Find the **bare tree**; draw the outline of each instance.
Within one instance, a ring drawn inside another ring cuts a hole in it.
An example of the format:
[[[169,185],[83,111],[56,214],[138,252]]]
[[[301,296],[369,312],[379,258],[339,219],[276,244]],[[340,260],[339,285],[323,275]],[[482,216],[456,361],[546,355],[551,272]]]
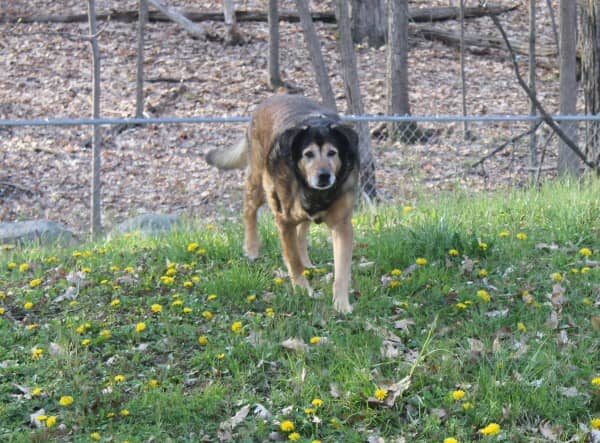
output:
[[[352,9],[351,16],[351,20],[352,38],[355,43],[360,43],[366,39],[370,47],[379,47],[386,43],[386,39],[387,23],[385,6],[386,0],[351,0],[351,5]]]
[[[596,115],[600,113],[600,7],[597,1],[593,0],[586,0],[581,2],[582,58],[582,75],[587,113]],[[588,151],[587,154],[597,165],[600,165],[600,123],[597,121],[590,121],[586,146]]]
[[[530,0],[529,3],[529,86],[533,94],[536,95],[536,0]],[[535,130],[531,130],[529,136],[531,177],[535,176],[538,165],[537,156],[537,134]],[[537,115],[537,110],[533,102],[530,103],[530,115],[534,116]],[[530,130],[537,126],[537,122],[533,120],[530,123]]]
[[[334,110],[336,109],[335,97],[330,83],[326,67],[323,58],[318,37],[313,23],[308,5],[307,0],[296,0],[296,5],[303,30],[304,36],[312,63],[315,70],[316,79],[321,97],[324,104]]]
[[[570,0],[560,0],[560,7],[560,114],[565,115],[571,115],[576,114],[576,95],[577,89],[576,68],[577,62],[576,58],[577,42],[577,2]],[[572,150],[564,143],[559,143],[558,171],[561,175],[566,173],[577,175],[579,171],[579,160]],[[559,124],[566,135],[577,144],[577,129],[576,122],[570,121],[563,121]]]
[[[139,118],[143,117],[144,107],[144,87],[143,89],[144,81],[144,28],[148,18],[148,6],[146,0],[139,0],[139,13],[137,34],[138,38],[137,59],[136,91],[136,117]]]
[[[235,0],[223,0],[224,21],[226,30],[225,39],[225,43],[231,45],[235,45],[241,43],[243,40],[241,32],[237,24],[235,8]]]
[[[353,45],[347,0],[336,0],[336,13],[339,30],[339,43],[341,58],[342,71],[350,113],[358,115],[364,113],[360,92],[357,64]],[[357,124],[359,139],[360,169],[360,177],[363,194],[372,202],[376,197],[375,161],[372,152],[372,148],[368,123],[360,120]]]
[[[278,0],[269,0],[268,18],[269,32],[269,46],[268,69],[268,81],[269,87],[275,90],[285,85],[281,79],[279,59],[279,25]]]
[[[100,126],[94,123],[92,135],[92,161],[91,165],[92,171],[91,194],[91,233],[92,237],[97,237],[101,231],[101,205],[100,198],[101,194],[100,189],[101,183],[100,179],[101,159],[100,136]],[[93,110],[92,115],[94,119],[100,118],[100,57],[97,36],[97,28],[95,10],[95,0],[88,0],[89,37],[89,41],[91,45],[92,61],[92,94]]]

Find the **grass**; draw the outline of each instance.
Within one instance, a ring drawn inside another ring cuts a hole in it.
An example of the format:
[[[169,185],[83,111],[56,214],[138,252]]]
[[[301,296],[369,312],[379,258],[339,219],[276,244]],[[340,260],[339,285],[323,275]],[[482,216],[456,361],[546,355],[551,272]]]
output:
[[[331,310],[331,249],[325,228],[313,227],[311,255],[316,266],[308,277],[324,297],[314,299],[293,291],[284,274],[273,223],[266,216],[261,228],[265,247],[261,258],[251,263],[241,256],[241,225],[197,225],[156,239],[130,235],[67,249],[2,247],[0,264],[0,440],[4,441],[231,441],[254,442],[276,440],[361,442],[379,437],[389,441],[433,442],[472,441],[584,441],[600,428],[600,182],[590,181],[580,184],[550,184],[539,190],[513,191],[503,194],[423,196],[409,206],[357,212],[355,219],[354,312],[346,317]]]

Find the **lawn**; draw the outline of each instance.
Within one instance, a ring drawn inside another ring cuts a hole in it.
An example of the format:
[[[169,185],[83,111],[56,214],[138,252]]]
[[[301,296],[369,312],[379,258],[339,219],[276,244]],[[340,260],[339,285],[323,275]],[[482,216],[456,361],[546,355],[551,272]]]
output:
[[[0,441],[148,442],[261,441],[339,442],[600,441],[600,182],[591,180],[576,184],[554,183],[535,189],[486,194],[422,195],[404,206],[357,210],[354,220],[353,313],[345,316],[334,313],[331,301],[332,255],[326,228],[315,225],[311,232],[311,256],[316,267],[306,273],[321,297],[310,298],[303,292],[294,292],[283,269],[274,225],[266,212],[262,220],[263,256],[253,263],[242,256],[242,228],[240,223],[211,224],[190,221],[186,227],[161,237],[145,238],[136,233],[62,249],[3,245],[0,254]]]

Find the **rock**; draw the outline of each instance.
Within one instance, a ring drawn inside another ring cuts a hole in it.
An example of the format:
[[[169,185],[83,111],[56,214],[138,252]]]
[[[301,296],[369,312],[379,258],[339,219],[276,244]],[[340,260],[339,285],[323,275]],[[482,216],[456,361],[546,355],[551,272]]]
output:
[[[146,213],[126,220],[115,227],[112,231],[111,236],[122,234],[129,232],[139,232],[142,236],[153,235],[157,235],[168,232],[175,226],[180,225],[180,219],[178,215],[172,214],[168,214]]]
[[[46,245],[54,243],[65,244],[71,243],[75,238],[74,234],[59,223],[48,220],[28,220],[30,221],[8,222],[0,222],[0,244],[17,244],[36,243],[42,245]]]

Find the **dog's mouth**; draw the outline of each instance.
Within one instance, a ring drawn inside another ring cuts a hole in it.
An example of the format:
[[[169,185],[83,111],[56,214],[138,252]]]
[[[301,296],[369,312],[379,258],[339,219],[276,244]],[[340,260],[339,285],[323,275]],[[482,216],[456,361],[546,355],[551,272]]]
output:
[[[312,188],[319,190],[325,190],[331,188],[335,184],[336,176],[328,172],[323,172],[316,175],[312,176],[309,183]]]

